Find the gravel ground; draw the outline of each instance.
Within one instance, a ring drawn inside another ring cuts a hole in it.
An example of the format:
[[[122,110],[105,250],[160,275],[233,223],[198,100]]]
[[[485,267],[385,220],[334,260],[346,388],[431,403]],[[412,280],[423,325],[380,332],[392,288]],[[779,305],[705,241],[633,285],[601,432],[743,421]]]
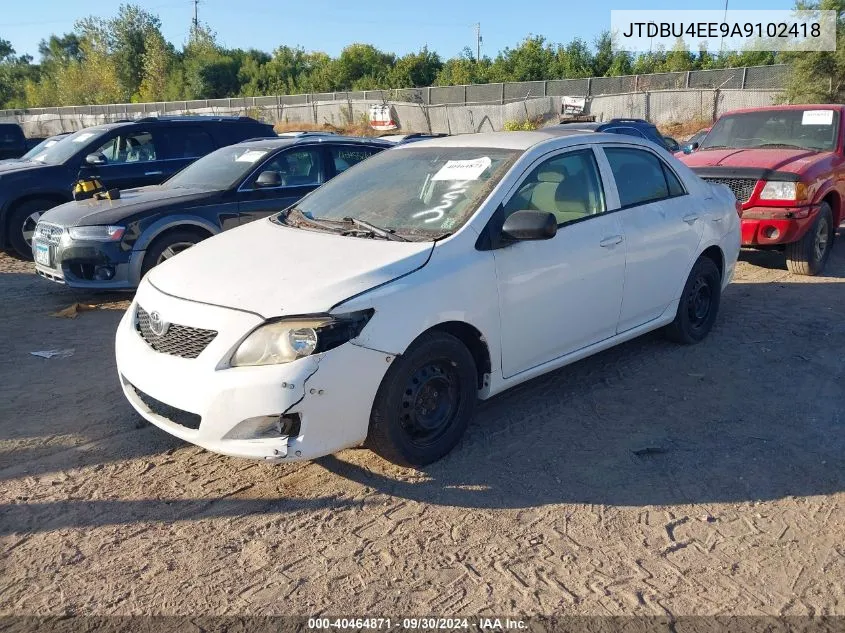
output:
[[[207,453],[140,422],[119,391],[113,357],[113,335],[127,297],[79,295],[34,276],[30,266],[0,255],[0,479],[0,615],[120,614],[207,615],[333,614],[337,615],[458,614],[845,615],[845,433],[843,429],[845,322],[845,243],[838,242],[824,278],[792,277],[778,256],[746,251],[712,335],[701,345],[684,349],[651,334],[526,384],[483,404],[461,445],[444,460],[420,471],[398,468],[361,449],[312,462],[276,467]],[[77,300],[99,306],[72,319],[50,315]],[[66,358],[38,359],[29,352],[56,348],[75,350]]]

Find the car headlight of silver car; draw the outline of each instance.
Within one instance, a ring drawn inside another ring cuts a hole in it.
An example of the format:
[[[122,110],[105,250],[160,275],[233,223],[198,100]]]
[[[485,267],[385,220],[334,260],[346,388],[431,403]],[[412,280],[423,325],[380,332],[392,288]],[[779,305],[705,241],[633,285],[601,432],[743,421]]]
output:
[[[250,333],[237,348],[229,362],[231,367],[283,364],[314,354],[325,352],[341,345],[358,336],[374,313],[372,309],[341,315],[319,315],[287,318],[271,321],[261,325]]]
[[[101,241],[105,242],[112,241],[119,241],[122,237],[125,231],[125,227],[121,226],[105,226],[98,225],[94,226],[87,226],[69,227],[68,232],[72,240],[82,240]]]

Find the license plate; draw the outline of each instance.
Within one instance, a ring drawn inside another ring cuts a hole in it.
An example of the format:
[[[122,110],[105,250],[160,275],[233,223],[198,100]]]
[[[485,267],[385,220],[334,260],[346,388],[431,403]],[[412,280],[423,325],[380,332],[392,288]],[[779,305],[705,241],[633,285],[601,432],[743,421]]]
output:
[[[42,265],[47,266],[51,265],[50,251],[50,247],[48,245],[37,243],[35,243],[34,256],[35,262]]]

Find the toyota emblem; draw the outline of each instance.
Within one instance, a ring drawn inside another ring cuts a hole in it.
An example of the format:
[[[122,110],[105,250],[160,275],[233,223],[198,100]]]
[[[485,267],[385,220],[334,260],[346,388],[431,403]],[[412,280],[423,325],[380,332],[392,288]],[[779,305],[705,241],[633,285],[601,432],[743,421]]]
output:
[[[162,319],[160,314],[156,311],[150,313],[149,317],[150,331],[157,336],[163,336],[168,331],[170,324]]]

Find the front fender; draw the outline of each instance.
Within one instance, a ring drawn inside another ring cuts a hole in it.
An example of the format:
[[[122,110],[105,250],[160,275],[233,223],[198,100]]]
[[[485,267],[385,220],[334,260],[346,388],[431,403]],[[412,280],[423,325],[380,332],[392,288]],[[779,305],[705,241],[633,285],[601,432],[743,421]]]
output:
[[[165,231],[180,226],[191,226],[201,228],[214,235],[221,232],[220,227],[208,220],[197,216],[186,214],[168,214],[153,223],[143,231],[133,246],[133,251],[145,251],[153,240]]]

